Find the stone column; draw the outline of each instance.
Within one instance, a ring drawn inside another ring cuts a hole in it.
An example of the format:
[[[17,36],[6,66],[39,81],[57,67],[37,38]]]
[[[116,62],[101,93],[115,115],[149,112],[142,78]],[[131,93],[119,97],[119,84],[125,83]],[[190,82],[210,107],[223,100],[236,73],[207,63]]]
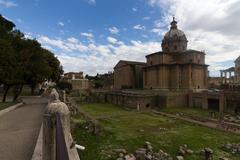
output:
[[[232,83],[232,71],[230,71],[229,74],[229,83]]]
[[[202,94],[202,109],[208,109],[208,92],[207,91],[203,91]]]
[[[193,107],[193,101],[192,97],[193,95],[193,91],[191,89],[188,93],[188,107]]]
[[[227,83],[226,79],[227,81],[227,74],[225,70],[224,72],[224,83],[225,85]]]
[[[63,102],[66,103],[66,91],[64,90],[62,91],[63,97]]]
[[[188,67],[189,75],[188,73],[189,78],[188,81],[189,79],[188,84],[188,88],[191,89],[192,89],[192,66],[190,63]]]
[[[224,110],[225,106],[225,98],[224,91],[221,91],[219,94],[219,111],[221,114]]]
[[[59,95],[55,89],[53,89],[50,95],[50,101],[47,106],[46,110],[44,114],[43,123],[43,144],[42,149],[43,153],[42,155],[43,160],[56,160],[56,114],[59,114],[62,125],[64,136],[68,151],[69,151],[70,147],[69,148],[70,140],[70,113],[68,108],[67,105],[59,100]]]

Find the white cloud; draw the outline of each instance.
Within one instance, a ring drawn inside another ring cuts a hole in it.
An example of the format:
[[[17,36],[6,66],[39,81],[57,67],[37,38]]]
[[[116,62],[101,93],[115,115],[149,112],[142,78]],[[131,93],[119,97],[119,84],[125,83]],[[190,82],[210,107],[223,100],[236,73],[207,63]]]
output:
[[[19,23],[24,23],[22,19],[19,18],[15,20],[18,22]]]
[[[33,34],[29,32],[24,32],[24,37],[29,39],[33,39]]]
[[[108,28],[109,32],[112,34],[118,34],[119,33],[119,29],[116,27],[110,27],[112,28]]]
[[[82,36],[87,38],[89,42],[94,43],[94,35],[92,33],[88,32],[84,32],[80,34]]]
[[[61,22],[56,23],[60,26],[63,27],[65,24],[64,23],[60,21]]]
[[[112,37],[107,37],[108,42],[113,43],[111,44],[116,44],[117,41],[118,40]]]
[[[81,37],[82,36],[89,38],[93,38],[94,37],[92,33],[83,32],[85,33],[81,33]]]
[[[77,44],[75,43],[78,43],[78,39],[74,38],[75,37],[71,37],[67,39],[69,42]]]
[[[96,0],[87,0],[89,4],[94,4],[95,5],[96,4]]]
[[[206,63],[210,65],[210,74],[212,71],[212,75],[218,75],[219,71],[217,70],[229,67],[232,63],[227,62],[227,67],[225,62],[230,61],[234,61],[240,54],[240,46],[238,45],[240,41],[240,36],[236,36],[240,34],[240,23],[239,19],[240,11],[240,1],[238,0],[195,0],[148,0],[149,4],[154,7],[157,6],[161,8],[161,11],[165,11],[163,15],[159,20],[154,23],[154,27],[151,32],[156,32],[160,33],[162,29],[165,30],[169,23],[172,19],[172,15],[175,15],[177,19],[179,28],[184,31],[189,41],[188,48],[191,48],[206,51]]]
[[[70,52],[72,51],[71,47],[67,46],[65,42],[59,39],[50,39],[49,37],[45,36],[40,36],[38,39],[38,41],[44,45],[48,45],[49,47],[49,45],[55,47],[56,47],[64,51],[65,52]]]
[[[145,26],[138,24],[134,26],[133,25],[133,29],[138,30],[145,30],[147,28]]]
[[[144,18],[143,16],[143,20],[150,20],[152,18],[148,16],[145,16]]]
[[[137,12],[138,11],[137,8],[132,8],[132,11]]]
[[[38,36],[38,41],[46,48],[53,51],[53,52],[58,53],[57,56],[60,60],[63,66],[65,71],[83,71],[87,74],[105,73],[108,71],[112,71],[114,67],[119,60],[128,60],[145,61],[145,55],[154,52],[159,51],[161,47],[161,42],[144,42],[131,40],[131,44],[127,45],[123,42],[116,39],[112,37],[108,37],[109,43],[105,45],[92,43],[88,44],[83,44],[77,39],[73,37],[70,37],[65,40],[59,39],[53,39],[46,36]]]
[[[15,7],[18,5],[16,3],[8,0],[0,0],[0,6],[1,6],[8,8]]]

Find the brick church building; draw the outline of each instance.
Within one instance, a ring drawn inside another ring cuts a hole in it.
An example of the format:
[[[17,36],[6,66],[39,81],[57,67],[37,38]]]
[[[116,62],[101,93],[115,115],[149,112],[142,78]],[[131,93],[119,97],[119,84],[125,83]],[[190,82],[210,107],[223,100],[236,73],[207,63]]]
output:
[[[208,65],[205,64],[205,53],[201,51],[192,50],[187,48],[188,41],[186,36],[183,31],[179,30],[177,26],[177,21],[173,18],[170,29],[165,35],[162,41],[162,51],[150,54],[146,56],[146,63],[138,62],[126,63],[124,64],[125,68],[123,73],[122,65],[120,65],[121,61],[114,67],[114,89],[122,89],[127,87],[132,88],[156,89],[167,90],[178,90],[201,89],[207,89]],[[130,76],[132,81],[125,82],[125,80],[129,79]],[[141,67],[132,67],[134,63],[135,64]]]

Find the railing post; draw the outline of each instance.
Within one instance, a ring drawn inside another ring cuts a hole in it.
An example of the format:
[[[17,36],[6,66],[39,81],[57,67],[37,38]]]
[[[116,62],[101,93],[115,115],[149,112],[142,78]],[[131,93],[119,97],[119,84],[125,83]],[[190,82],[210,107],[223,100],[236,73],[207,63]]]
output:
[[[66,103],[66,91],[64,90],[62,91],[63,97],[63,102]]]
[[[59,95],[55,89],[53,89],[50,95],[51,99],[47,106],[46,110],[44,114],[43,125],[43,148],[42,150],[43,154],[42,156],[43,160],[56,160],[56,114],[58,114],[60,118],[64,135],[64,138],[67,146],[66,146],[68,151],[71,142],[70,141],[70,113],[68,108],[67,105],[59,100]]]

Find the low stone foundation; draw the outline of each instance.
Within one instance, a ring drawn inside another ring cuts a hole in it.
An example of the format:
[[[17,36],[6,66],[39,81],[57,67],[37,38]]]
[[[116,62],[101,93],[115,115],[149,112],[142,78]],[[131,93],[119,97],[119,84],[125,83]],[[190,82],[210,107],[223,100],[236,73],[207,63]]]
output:
[[[166,92],[146,91],[112,91],[104,92],[96,91],[92,93],[90,101],[94,102],[111,103],[117,105],[124,106],[128,107],[132,109],[144,110],[152,108],[162,108],[166,107],[183,106],[188,106],[188,97],[187,93],[179,92],[172,92],[170,93]]]
[[[236,92],[209,92],[205,91],[197,92],[191,92],[193,91],[185,92],[178,91],[172,92],[167,91],[151,90],[121,90],[117,91],[95,91],[91,93],[89,101],[93,102],[110,103],[117,105],[124,106],[134,109],[144,110],[152,108],[176,107],[195,107],[204,109],[208,109],[215,110],[221,112],[240,113],[240,93]]]

